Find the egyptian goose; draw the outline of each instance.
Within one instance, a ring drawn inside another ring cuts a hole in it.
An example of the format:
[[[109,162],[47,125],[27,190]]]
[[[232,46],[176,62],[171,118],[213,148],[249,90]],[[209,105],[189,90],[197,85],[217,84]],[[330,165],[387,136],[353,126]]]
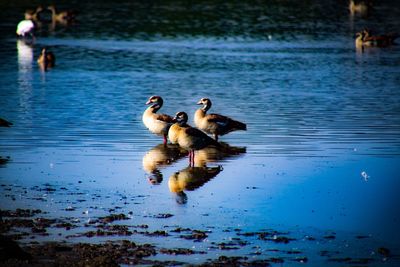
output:
[[[65,11],[57,12],[57,11],[54,5],[51,5],[46,8],[51,11],[52,15],[52,20],[53,22],[57,22],[64,23],[71,22],[74,20],[75,14],[71,11]]]
[[[16,34],[21,37],[26,37],[27,35],[31,35],[33,38],[33,32],[35,28],[35,25],[33,21],[31,20],[23,20],[19,22],[17,26]]]
[[[357,49],[363,48],[363,42],[364,34],[361,32],[357,32],[356,34],[355,45]]]
[[[398,37],[398,34],[394,33],[390,33],[382,35],[377,36],[373,36],[371,35],[371,31],[367,29],[364,29],[362,33],[363,33],[363,45],[368,46],[372,46],[385,47],[394,44],[394,40]]]
[[[48,70],[46,69],[50,68],[54,67],[55,63],[55,57],[53,53],[46,48],[43,48],[39,57],[37,61],[40,66],[43,70]]]
[[[199,105],[203,105],[203,107],[199,109],[195,112],[194,119],[195,125],[201,130],[205,131],[206,133],[214,135],[214,139],[218,142],[218,136],[221,136],[233,131],[240,130],[246,130],[247,128],[246,124],[243,123],[222,115],[216,114],[207,114],[207,112],[211,107],[212,104],[210,99],[206,98],[201,98],[197,104]]]
[[[14,124],[2,118],[0,118],[0,127],[10,127],[10,126]]]
[[[219,143],[197,128],[191,127],[187,124],[188,117],[185,112],[178,112],[174,118],[175,122],[171,127],[168,135],[171,142],[177,143],[181,147],[189,151],[189,162],[191,166],[194,165],[195,150],[199,150],[211,145],[218,147],[220,147]]]
[[[40,21],[40,12],[41,14],[44,10],[42,6],[38,6],[35,10],[26,10],[25,15],[24,13],[25,19],[25,20],[29,20]]]
[[[362,1],[358,3],[355,3],[354,0],[350,0],[349,5],[349,10],[352,16],[353,15],[356,13],[358,13],[362,16],[367,16],[370,9],[371,9],[371,5],[372,6],[370,1]]]
[[[146,103],[146,105],[153,104],[146,109],[144,113],[142,118],[144,125],[148,128],[150,132],[163,137],[164,145],[168,144],[167,143],[167,139],[168,131],[170,127],[174,121],[172,117],[168,115],[164,114],[159,114],[155,113],[163,106],[163,101],[162,97],[158,96],[151,96]]]
[[[372,36],[370,30],[366,29],[362,31],[357,33],[356,36],[355,44],[357,48],[370,47],[386,47],[391,45],[394,44],[394,40],[398,37],[398,34],[394,33],[390,33],[382,35],[376,36]]]

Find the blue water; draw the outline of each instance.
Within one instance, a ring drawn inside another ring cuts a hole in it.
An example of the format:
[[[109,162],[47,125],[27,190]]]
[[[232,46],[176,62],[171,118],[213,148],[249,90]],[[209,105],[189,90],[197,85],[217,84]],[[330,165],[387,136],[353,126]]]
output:
[[[118,17],[119,8],[109,9],[115,20],[104,25],[104,30],[91,24],[96,21],[103,26],[102,15],[104,2],[89,11],[87,4],[82,4],[81,20],[75,25],[49,32],[44,28],[33,44],[18,40],[13,36],[15,16],[10,14],[2,26],[10,31],[1,39],[0,92],[1,117],[13,122],[12,128],[0,128],[0,156],[10,158],[0,169],[0,183],[4,185],[2,189],[1,209],[41,208],[56,217],[73,215],[85,220],[118,205],[123,213],[132,212],[132,224],[148,223],[154,230],[174,226],[213,229],[216,238],[222,238],[224,229],[239,228],[249,232],[267,228],[291,231],[294,235],[336,232],[356,251],[362,248],[348,240],[358,235],[370,235],[369,250],[383,245],[399,252],[400,189],[400,46],[381,49],[372,48],[360,53],[354,49],[354,31],[364,25],[374,26],[379,30],[400,25],[388,15],[383,23],[381,18],[390,7],[382,4],[370,20],[349,17],[345,4],[333,15],[317,22],[318,14],[301,17],[299,23],[290,19],[283,23],[267,12],[265,16],[278,21],[270,24],[270,31],[266,34],[261,24],[239,21],[232,31],[224,31],[217,18],[210,18],[211,30],[203,32],[185,20],[160,18],[153,24],[166,26],[157,32],[156,28],[137,30],[144,22],[131,23],[126,32],[116,30],[123,25],[124,16]],[[156,94],[164,98],[163,113],[172,115],[181,110],[188,112],[191,122],[200,97],[210,97],[213,102],[212,112],[224,114],[246,123],[249,130],[225,135],[220,139],[241,152],[234,155],[211,155],[204,151],[202,165],[209,167],[222,167],[215,177],[202,180],[182,197],[171,191],[172,176],[188,166],[187,156],[182,155],[166,162],[157,162],[158,152],[146,158],[148,152],[163,142],[161,138],[151,134],[142,123],[141,118],[148,97]],[[22,189],[45,184],[83,192],[85,203],[59,191],[51,195],[38,193],[45,201],[33,202]],[[43,73],[35,63],[42,46],[50,47],[57,59],[55,68]],[[150,217],[160,213],[170,213],[175,216],[162,221]],[[3,188],[13,184],[14,200],[6,195]],[[167,241],[179,246],[187,243],[173,238]],[[149,182],[155,168],[159,183]],[[399,7],[394,7],[389,15],[400,14]],[[67,206],[75,207],[77,212],[64,212]],[[144,160],[156,161],[151,167],[145,166]],[[207,20],[195,12],[200,24]],[[334,26],[339,27],[335,35],[331,33]],[[122,10],[132,8],[127,2]],[[237,9],[225,16],[235,16]],[[242,20],[251,21],[252,14]],[[156,239],[155,243],[168,242]],[[96,193],[102,197],[92,198]]]

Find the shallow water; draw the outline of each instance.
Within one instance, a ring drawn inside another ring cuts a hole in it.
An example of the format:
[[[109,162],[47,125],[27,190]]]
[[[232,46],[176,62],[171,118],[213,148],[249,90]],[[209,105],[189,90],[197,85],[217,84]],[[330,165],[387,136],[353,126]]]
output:
[[[105,1],[93,1],[89,4],[65,2],[61,7],[73,7],[80,11],[76,24],[66,27],[59,25],[52,31],[44,24],[33,44],[16,39],[13,34],[22,10],[33,5],[21,1],[0,5],[9,7],[1,26],[0,105],[1,117],[13,122],[12,128],[0,128],[0,156],[10,158],[0,169],[0,181],[4,186],[15,185],[14,199],[4,194],[1,201],[2,210],[22,207],[39,208],[50,212],[51,216],[75,216],[86,220],[93,214],[102,214],[117,205],[122,213],[132,211],[133,224],[147,223],[155,229],[177,225],[187,227],[212,229],[217,237],[223,237],[226,229],[240,228],[244,231],[256,231],[267,228],[292,231],[296,233],[339,233],[356,252],[362,248],[347,239],[359,235],[372,235],[371,246],[387,246],[398,252],[400,248],[399,214],[400,114],[400,46],[367,50],[362,53],[355,51],[353,37],[356,30],[366,26],[381,31],[399,29],[400,9],[385,3],[377,4],[371,17],[367,19],[349,15],[345,3],[327,3],[326,7],[316,3],[298,4],[276,1],[219,5],[212,2],[192,7],[178,1],[145,5],[125,3],[113,8]],[[234,148],[234,153],[226,154],[204,151],[198,153],[198,171],[193,175],[193,183],[176,182],[179,171],[182,176],[187,170],[188,158],[174,147],[166,151],[161,145],[162,139],[149,133],[142,123],[141,118],[148,97],[155,94],[162,95],[165,104],[161,112],[172,115],[183,109],[192,119],[200,97],[210,97],[213,102],[212,112],[224,114],[247,123],[248,132],[233,132],[220,139]],[[33,202],[19,188],[31,188],[48,184],[59,189],[65,187],[83,194],[85,201],[74,201],[58,190],[53,194],[39,194],[45,201]],[[35,63],[42,46],[48,46],[57,55],[56,67],[43,73]],[[171,213],[173,217],[160,221],[151,217],[161,213]],[[181,246],[180,240],[172,238],[168,242]],[[156,239],[151,242],[163,243],[168,241]],[[183,187],[184,194],[174,192]],[[74,212],[64,211],[72,205]]]

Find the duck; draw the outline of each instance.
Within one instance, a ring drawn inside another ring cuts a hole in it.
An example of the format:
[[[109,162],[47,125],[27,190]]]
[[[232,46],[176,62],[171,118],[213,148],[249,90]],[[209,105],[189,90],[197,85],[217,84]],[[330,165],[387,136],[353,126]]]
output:
[[[181,111],[177,112],[174,118],[175,123],[170,127],[168,135],[169,139],[174,141],[181,147],[189,152],[189,165],[192,166],[194,165],[195,151],[202,149],[208,146],[220,147],[220,144],[202,131],[196,128],[192,127],[187,124],[188,117],[187,113]]]
[[[14,124],[2,118],[0,118],[0,127],[10,127],[10,126]]]
[[[363,48],[363,42],[364,34],[361,32],[357,32],[356,34],[355,45],[357,49]]]
[[[394,44],[394,40],[398,37],[398,34],[394,33],[390,33],[382,35],[371,35],[371,31],[369,29],[365,29],[362,31],[363,35],[363,45],[368,46],[372,46],[385,47]]]
[[[39,57],[37,60],[38,64],[40,65],[42,69],[46,70],[55,66],[55,57],[53,53],[46,48],[43,48]]]
[[[25,16],[25,20],[29,20],[40,21],[40,12],[41,14],[44,10],[42,6],[38,6],[36,9],[32,9],[26,10],[24,16]]]
[[[52,20],[53,22],[57,22],[64,23],[73,21],[75,17],[75,14],[71,11],[65,11],[57,12],[56,7],[53,5],[51,5],[46,8],[51,11],[52,15]]]
[[[207,111],[211,108],[212,104],[211,100],[208,98],[201,98],[197,104],[203,106],[196,111],[194,117],[194,122],[196,127],[205,132],[213,135],[215,140],[218,141],[218,137],[237,130],[242,130],[246,131],[247,129],[246,124],[232,119],[226,116],[218,114],[207,114]]]
[[[394,44],[395,39],[399,36],[395,33],[390,33],[382,35],[371,35],[371,31],[367,29],[364,29],[363,31],[356,33],[356,38],[355,42],[356,48],[371,47],[386,47],[391,45]]]
[[[352,16],[353,15],[356,13],[358,13],[363,16],[367,16],[372,6],[370,1],[362,1],[356,4],[354,0],[350,0],[349,5],[349,10]]]
[[[17,26],[16,33],[19,37],[25,37],[31,35],[29,36],[34,37],[33,33],[35,28],[35,25],[33,21],[29,19],[27,20],[23,20],[19,22]]]
[[[149,131],[155,134],[163,137],[163,142],[165,146],[167,143],[167,138],[169,129],[174,122],[173,117],[165,114],[158,114],[157,112],[163,105],[163,100],[161,96],[153,95],[147,100],[146,105],[152,104],[144,112],[142,118],[143,123],[147,127]]]

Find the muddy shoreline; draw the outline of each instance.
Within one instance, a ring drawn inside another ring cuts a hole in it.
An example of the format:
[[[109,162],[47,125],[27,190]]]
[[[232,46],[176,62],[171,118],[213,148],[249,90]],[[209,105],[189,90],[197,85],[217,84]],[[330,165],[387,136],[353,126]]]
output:
[[[324,236],[306,236],[299,240],[295,233],[273,231],[245,232],[238,228],[231,230],[235,237],[228,241],[210,242],[207,250],[200,250],[189,247],[180,247],[168,248],[150,243],[143,243],[135,242],[135,236],[167,238],[172,237],[197,243],[203,242],[213,233],[209,229],[192,229],[181,226],[153,231],[149,230],[149,225],[128,225],[129,214],[117,213],[111,213],[107,216],[101,216],[83,224],[67,218],[58,219],[50,218],[48,213],[38,209],[16,209],[14,210],[1,210],[0,233],[1,231],[0,260],[0,266],[116,266],[123,265],[168,266],[195,265],[202,266],[265,266],[286,264],[291,265],[302,264],[315,265],[315,256],[308,255],[308,251],[296,250],[289,245],[298,242],[307,242],[309,246],[315,246],[323,242],[327,244],[336,242],[336,234],[332,233]],[[328,266],[390,266],[399,262],[400,257],[392,252],[390,248],[377,245],[373,252],[365,250],[365,257],[353,257],[352,251],[336,251],[322,248],[318,253]],[[44,238],[54,234],[54,230],[61,230],[66,233],[76,228],[80,229],[79,233],[65,235],[57,240],[57,234],[52,241],[40,241]],[[257,247],[252,240],[257,240],[276,248],[263,249]],[[196,256],[202,259],[196,263],[188,262],[186,256]],[[160,214],[154,217],[155,220],[165,219],[174,216],[170,214]],[[249,246],[253,248],[254,252],[250,254],[243,253],[242,249]],[[371,236],[354,236],[359,241],[369,240]],[[209,251],[219,251],[219,257],[209,257]],[[91,242],[90,238],[99,238],[100,242]],[[81,242],[84,237],[87,241]]]

